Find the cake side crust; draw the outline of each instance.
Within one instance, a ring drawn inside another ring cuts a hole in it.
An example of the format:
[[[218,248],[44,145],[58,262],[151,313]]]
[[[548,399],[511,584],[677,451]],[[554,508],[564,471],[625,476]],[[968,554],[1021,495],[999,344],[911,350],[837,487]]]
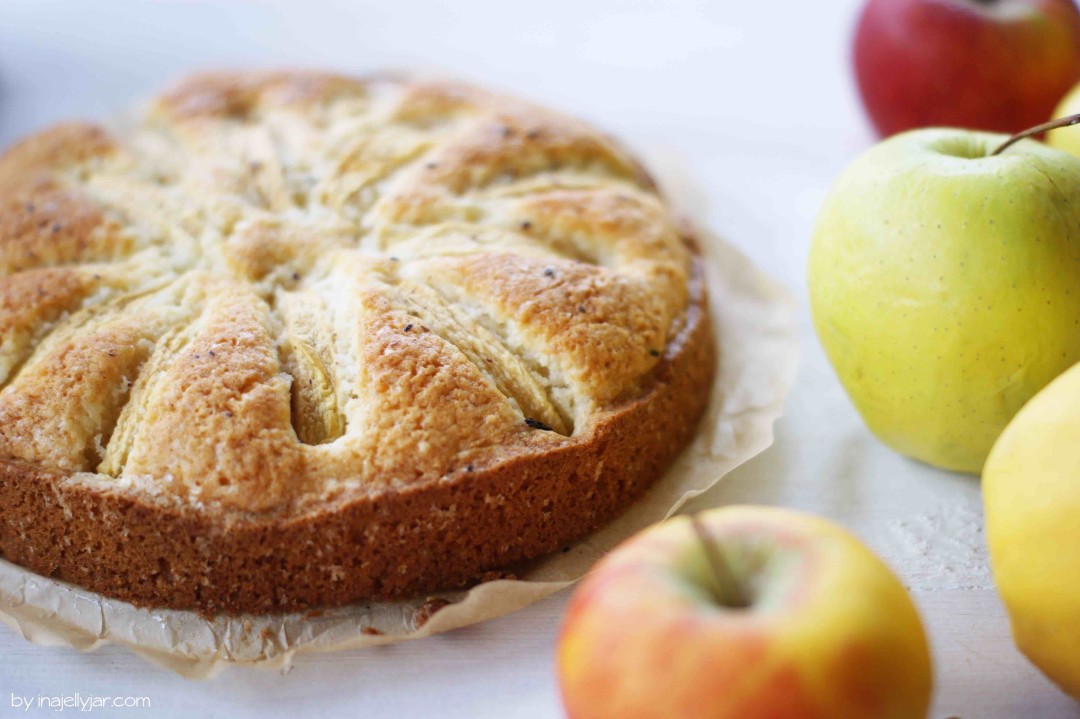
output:
[[[162,507],[131,493],[96,488],[20,462],[0,461],[0,556],[43,575],[58,578],[134,604],[214,612],[266,612],[337,606],[364,599],[392,599],[466,586],[484,572],[550,553],[610,522],[644,493],[692,438],[707,401],[716,362],[701,261],[697,257],[690,289],[691,301],[681,330],[646,381],[642,396],[624,402],[602,415],[588,437],[547,452],[511,453],[501,462],[419,485],[351,497],[299,516],[250,521],[194,507]]]

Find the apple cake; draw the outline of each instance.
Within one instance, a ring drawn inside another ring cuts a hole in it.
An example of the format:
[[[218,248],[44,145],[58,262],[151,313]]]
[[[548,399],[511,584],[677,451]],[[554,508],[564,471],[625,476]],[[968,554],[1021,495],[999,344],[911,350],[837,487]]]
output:
[[[528,103],[456,83],[390,76],[355,78],[312,72],[238,72],[196,75],[166,91],[115,127],[66,122],[14,144],[0,162],[0,555],[31,570],[139,605],[231,612],[266,612],[402,597],[469,585],[491,572],[563,547],[613,519],[653,482],[689,440],[708,396],[715,360],[699,252],[639,164],[613,141],[587,125]]]

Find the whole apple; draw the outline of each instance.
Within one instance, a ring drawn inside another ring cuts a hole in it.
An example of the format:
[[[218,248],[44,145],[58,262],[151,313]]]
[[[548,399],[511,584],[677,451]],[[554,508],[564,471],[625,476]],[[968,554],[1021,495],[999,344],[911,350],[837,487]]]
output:
[[[1080,80],[1080,14],[1073,0],[868,0],[858,22],[854,44],[854,68],[864,106],[879,135],[885,136],[918,127],[949,126],[1013,133],[1047,120],[1064,94]]]
[[[1023,408],[998,440],[987,462],[982,482],[986,516],[986,534],[996,583],[1010,616],[1014,637],[1019,648],[1051,679],[1076,698],[1080,698],[1080,650],[1075,632],[1080,625],[1080,472],[1080,364],[1056,379]]]
[[[932,686],[931,664],[922,624],[907,592],[886,566],[853,536],[827,520],[782,509],[744,506],[711,510],[697,516],[696,523],[682,516],[650,528],[619,546],[590,573],[572,597],[558,638],[557,668],[563,701],[570,719],[708,719],[762,717],[857,719],[926,717]]]
[[[1031,140],[1021,140],[997,156],[990,155],[1006,138],[1000,135],[954,130],[919,130],[888,139],[860,156],[837,181],[819,215],[809,259],[809,287],[812,313],[819,337],[844,387],[871,430],[895,450],[939,467],[978,473],[994,441],[1023,404],[1080,357],[1080,159]]]

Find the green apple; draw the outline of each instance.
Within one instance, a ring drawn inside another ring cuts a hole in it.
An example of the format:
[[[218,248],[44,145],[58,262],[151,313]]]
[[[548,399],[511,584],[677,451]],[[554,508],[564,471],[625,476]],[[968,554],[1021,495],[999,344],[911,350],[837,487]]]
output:
[[[993,443],[1014,414],[1029,398],[1080,358],[1080,159],[1026,138],[995,155],[1006,136],[936,128],[903,133],[872,148],[855,161],[835,184],[820,213],[810,254],[809,289],[815,327],[840,380],[871,430],[885,443],[905,455],[952,470],[979,472]]]

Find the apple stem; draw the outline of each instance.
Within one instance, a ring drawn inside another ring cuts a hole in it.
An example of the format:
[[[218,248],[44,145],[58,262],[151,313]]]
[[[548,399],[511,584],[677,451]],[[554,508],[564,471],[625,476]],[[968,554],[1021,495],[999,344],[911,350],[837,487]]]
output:
[[[1080,114],[1075,114],[1044,123],[1031,128],[1012,136],[995,150],[990,156],[994,156],[998,155],[1017,142],[1023,139],[1052,130],[1075,125],[1080,123]]]
[[[722,555],[704,525],[696,515],[691,515],[690,519],[693,529],[702,545],[704,552],[715,578],[718,590],[716,594],[717,601],[723,606],[734,608],[744,608],[749,606],[749,601],[744,595],[739,584],[734,578],[731,568]]]

